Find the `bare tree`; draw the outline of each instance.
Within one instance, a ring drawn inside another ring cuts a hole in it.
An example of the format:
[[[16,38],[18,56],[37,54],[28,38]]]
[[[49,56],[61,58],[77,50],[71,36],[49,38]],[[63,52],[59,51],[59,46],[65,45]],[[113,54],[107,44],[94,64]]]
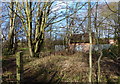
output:
[[[14,12],[12,10],[14,10],[14,2],[11,2],[10,5],[11,11],[10,9],[10,25],[8,37],[8,41],[9,47],[8,45],[8,50],[13,53],[15,49],[12,49],[16,46],[14,46],[15,42],[14,44],[15,32],[15,25],[14,27],[15,23],[15,20],[16,16]],[[15,9],[15,11],[16,11],[16,10]]]
[[[91,29],[91,2],[88,2],[88,25],[89,39],[90,44],[89,48],[90,46],[89,51],[89,81],[91,84],[92,80],[92,37],[91,32],[92,34]]]

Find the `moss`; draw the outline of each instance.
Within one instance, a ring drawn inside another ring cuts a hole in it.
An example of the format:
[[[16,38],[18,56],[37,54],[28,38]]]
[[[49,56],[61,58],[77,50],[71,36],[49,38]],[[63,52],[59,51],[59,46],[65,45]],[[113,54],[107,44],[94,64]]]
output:
[[[119,75],[117,83],[120,84],[120,77]]]
[[[29,48],[20,48],[20,50],[29,50]]]

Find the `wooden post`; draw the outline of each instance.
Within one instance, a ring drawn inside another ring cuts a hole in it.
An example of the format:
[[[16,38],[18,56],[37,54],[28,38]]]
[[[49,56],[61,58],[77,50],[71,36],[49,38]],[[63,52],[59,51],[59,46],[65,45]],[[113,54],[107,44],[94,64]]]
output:
[[[16,73],[17,83],[20,84],[18,83],[22,82],[23,76],[23,52],[21,51],[19,52],[17,52],[16,55]]]

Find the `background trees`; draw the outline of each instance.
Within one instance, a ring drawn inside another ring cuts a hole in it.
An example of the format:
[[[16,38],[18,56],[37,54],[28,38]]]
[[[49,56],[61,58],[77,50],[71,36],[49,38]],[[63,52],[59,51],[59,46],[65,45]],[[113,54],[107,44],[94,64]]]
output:
[[[40,2],[38,3],[34,2],[36,3],[30,2],[12,2],[9,4],[6,3],[6,7],[9,7],[7,8],[11,11],[10,14],[11,14],[13,18],[10,18],[10,25],[11,23],[10,31],[8,37],[9,40],[11,40],[9,44],[10,44],[8,50],[12,49],[13,50],[12,48],[13,44],[13,39],[16,39],[11,36],[16,37],[14,36],[15,34],[15,30],[16,32],[15,28],[17,25],[15,27],[15,19],[18,20],[20,20],[20,22],[22,25],[19,29],[23,30],[23,31],[26,36],[27,37],[23,37],[27,39],[28,46],[29,48],[30,56],[32,57],[37,56],[37,57],[39,56],[39,52],[41,51],[44,41],[44,36],[46,28],[49,28],[50,25],[57,23],[64,20],[69,17],[73,15],[73,14],[77,12],[77,10],[70,14],[71,15],[66,15],[65,17],[62,15],[66,13],[63,11],[62,13],[62,9],[64,9],[63,10],[65,9],[65,5],[64,7],[61,9],[61,13],[59,9],[60,8],[56,9],[51,6],[55,6],[56,5],[56,1],[55,3],[53,2]],[[86,4],[81,5],[83,6],[76,6],[80,8],[77,9],[79,10]],[[63,3],[62,3],[63,5],[65,4]]]

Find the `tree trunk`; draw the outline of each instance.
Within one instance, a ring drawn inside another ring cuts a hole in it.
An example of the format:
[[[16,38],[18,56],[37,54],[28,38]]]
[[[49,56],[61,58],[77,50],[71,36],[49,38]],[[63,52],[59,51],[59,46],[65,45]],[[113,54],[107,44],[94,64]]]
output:
[[[44,12],[40,11],[40,7],[37,15],[37,19],[36,24],[37,22],[35,33],[36,31],[35,36],[35,49],[34,49],[36,54],[37,53],[38,53],[40,49],[39,46],[40,48],[40,42],[42,35],[41,28],[43,24],[42,25],[43,21],[43,13]]]
[[[66,44],[66,49],[69,50],[69,20],[70,19],[66,18],[66,42],[65,40]],[[66,13],[68,16],[68,4],[66,7]]]
[[[97,12],[98,6],[98,2],[96,2],[96,9],[95,16],[95,20],[94,24],[96,32],[96,42],[98,45],[99,41],[98,33],[97,22]]]
[[[32,2],[26,2],[26,7],[27,19],[27,23],[28,33],[27,37],[28,41],[28,45],[31,58],[32,57],[34,57],[34,55],[32,43],[32,12],[31,5],[32,7]]]
[[[92,80],[92,41],[91,28],[91,4],[92,3],[88,2],[88,24],[89,38],[90,45],[89,48],[90,46],[89,51],[89,81],[91,84]]]
[[[15,20],[15,16],[16,16],[13,11],[14,9],[14,2],[11,2],[10,5],[10,9],[11,7],[10,12],[10,27],[8,37],[8,42],[9,46],[8,47],[8,51],[12,52],[11,53],[11,55],[14,51],[13,52],[14,48],[13,50],[14,45],[13,47],[14,43],[14,34],[15,26],[14,28]]]
[[[14,55],[17,49],[17,38],[15,32],[16,34],[16,29],[14,29],[14,41],[13,48],[14,46],[13,51]]]
[[[35,38],[36,39],[35,44],[35,53],[37,57],[38,57],[38,56],[40,52],[42,47],[43,47],[44,37],[44,30],[46,22],[45,12],[43,11],[39,11],[41,12],[39,18],[40,19],[36,22],[39,23],[36,27],[36,31]]]
[[[100,62],[103,54],[101,49],[100,51],[100,55],[98,59],[98,75],[97,73],[98,77],[98,83],[100,83],[100,73],[101,71]]]
[[[36,30],[35,39],[36,39],[35,44],[35,53],[38,58],[39,54],[43,47],[44,39],[44,32],[46,27],[46,23],[48,18],[49,12],[51,5],[49,4],[52,4],[47,2],[45,3],[44,4],[44,8],[48,8],[47,7],[49,8],[46,10],[41,11],[39,6],[39,10],[37,15],[37,19],[38,17],[37,23],[40,23],[36,26]]]
[[[120,0],[118,3],[118,56],[120,52]]]
[[[97,74],[96,72],[97,77],[97,81],[99,84],[100,80],[100,74],[101,70],[100,63],[102,57],[102,53],[103,54],[101,49],[97,51],[101,52],[100,53],[100,55],[98,59],[98,66],[97,64],[98,69],[96,70]],[[97,12],[98,6],[98,2],[96,2],[96,6],[95,19],[95,26],[94,24],[96,31],[96,43],[99,48],[99,39],[98,34],[97,21]]]

